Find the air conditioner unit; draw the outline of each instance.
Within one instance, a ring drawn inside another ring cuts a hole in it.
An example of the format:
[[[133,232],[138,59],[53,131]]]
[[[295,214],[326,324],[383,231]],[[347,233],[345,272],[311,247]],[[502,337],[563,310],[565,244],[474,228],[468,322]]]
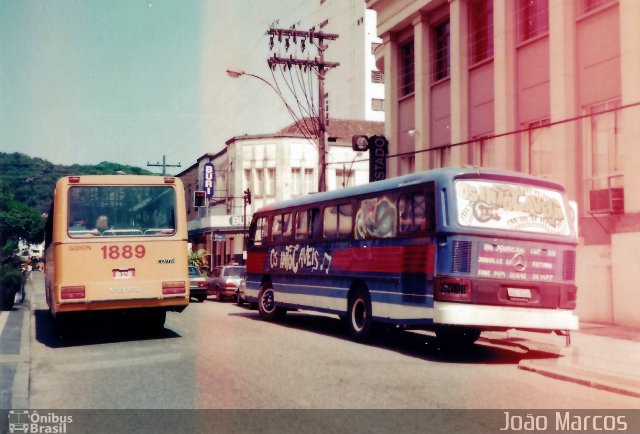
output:
[[[591,190],[589,193],[590,198],[589,207],[589,211],[592,213],[601,213],[620,214],[624,213],[624,188],[619,187],[606,188],[608,189]]]

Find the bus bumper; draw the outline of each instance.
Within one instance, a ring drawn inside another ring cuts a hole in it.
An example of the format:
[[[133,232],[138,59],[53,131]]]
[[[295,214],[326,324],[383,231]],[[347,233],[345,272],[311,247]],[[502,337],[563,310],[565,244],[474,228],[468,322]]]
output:
[[[507,329],[511,328],[532,329],[544,331],[561,330],[579,330],[579,320],[572,310],[535,308],[483,305],[447,302],[434,302],[434,324],[467,326],[467,327]]]

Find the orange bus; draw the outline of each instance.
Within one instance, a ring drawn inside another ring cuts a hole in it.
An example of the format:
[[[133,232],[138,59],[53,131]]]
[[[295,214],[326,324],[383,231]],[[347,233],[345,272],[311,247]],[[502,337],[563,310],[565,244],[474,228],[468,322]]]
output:
[[[163,328],[167,311],[181,312],[189,303],[188,277],[187,232],[184,191],[181,181],[174,177],[130,175],[88,175],[63,177],[57,181],[45,231],[45,290],[47,303],[55,325],[60,327],[73,313],[116,310],[139,313],[145,327]]]

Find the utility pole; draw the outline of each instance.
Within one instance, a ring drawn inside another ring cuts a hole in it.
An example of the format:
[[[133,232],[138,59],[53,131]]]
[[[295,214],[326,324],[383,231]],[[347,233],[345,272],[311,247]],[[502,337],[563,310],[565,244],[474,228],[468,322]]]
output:
[[[339,66],[339,62],[324,62],[324,51],[329,47],[324,41],[337,39],[338,35],[317,31],[313,28],[308,31],[304,31],[293,29],[282,29],[270,28],[267,33],[271,38],[269,47],[273,48],[274,40],[276,37],[280,43],[283,37],[285,38],[285,47],[288,51],[291,39],[295,45],[299,39],[303,53],[304,52],[306,40],[315,45],[318,51],[318,57],[314,59],[297,59],[292,56],[285,58],[274,55],[268,59],[268,64],[272,70],[278,65],[283,65],[289,69],[293,66],[316,71],[318,79],[318,104],[317,127],[319,162],[319,169],[318,192],[326,191],[326,139],[325,135],[326,131],[324,79],[327,70]]]
[[[181,163],[175,164],[167,164],[166,161],[166,155],[163,155],[163,158],[162,163],[149,163],[148,161],[147,166],[150,167],[162,167],[162,175],[165,176],[166,174],[166,167],[181,167]]]

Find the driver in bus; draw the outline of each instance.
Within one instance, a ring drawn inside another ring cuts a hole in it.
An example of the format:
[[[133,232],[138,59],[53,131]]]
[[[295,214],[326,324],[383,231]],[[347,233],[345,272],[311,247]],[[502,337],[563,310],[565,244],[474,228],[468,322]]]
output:
[[[96,224],[96,228],[101,234],[105,231],[109,229],[108,218],[106,215],[102,215],[97,218]]]

